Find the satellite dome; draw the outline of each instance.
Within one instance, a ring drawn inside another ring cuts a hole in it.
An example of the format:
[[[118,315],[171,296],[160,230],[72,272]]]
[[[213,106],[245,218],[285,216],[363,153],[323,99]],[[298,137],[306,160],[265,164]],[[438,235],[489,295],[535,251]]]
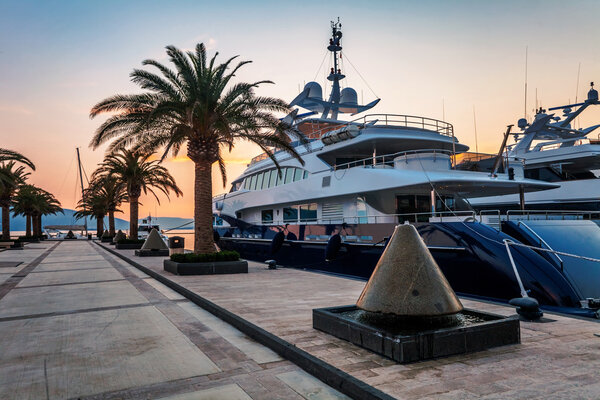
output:
[[[343,104],[348,104],[357,105],[357,93],[353,88],[347,87],[342,90],[340,96],[340,103]]]
[[[321,100],[322,100],[322,88],[320,84],[316,82],[312,81],[312,82],[307,83],[304,88],[305,90],[307,89],[309,90],[308,97],[309,98],[315,98]]]

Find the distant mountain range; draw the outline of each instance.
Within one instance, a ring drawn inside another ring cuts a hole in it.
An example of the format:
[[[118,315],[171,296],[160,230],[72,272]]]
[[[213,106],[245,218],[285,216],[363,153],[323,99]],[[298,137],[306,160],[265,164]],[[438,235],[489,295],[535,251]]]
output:
[[[84,220],[75,218],[74,215],[75,211],[70,209],[64,209],[64,214],[52,215],[43,217],[42,225],[84,225]],[[152,223],[159,223],[161,230],[167,230],[176,228],[183,229],[193,229],[194,226],[191,218],[163,217],[157,218],[152,216]],[[10,225],[11,231],[25,231],[26,227],[25,217],[20,216],[14,217],[11,216]],[[129,229],[129,221],[119,218],[115,218],[115,226],[117,230],[125,230]],[[96,222],[94,218],[88,218],[88,228],[93,231],[96,227]],[[108,216],[103,222],[106,229],[108,226]],[[180,227],[188,222],[190,224]]]

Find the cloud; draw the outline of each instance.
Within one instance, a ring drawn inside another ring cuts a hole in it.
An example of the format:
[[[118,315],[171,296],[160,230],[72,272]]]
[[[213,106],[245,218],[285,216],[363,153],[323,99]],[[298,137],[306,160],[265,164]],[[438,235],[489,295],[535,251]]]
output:
[[[0,105],[0,112],[7,113],[15,114],[28,115],[32,115],[33,113],[34,112],[24,107],[16,105]]]

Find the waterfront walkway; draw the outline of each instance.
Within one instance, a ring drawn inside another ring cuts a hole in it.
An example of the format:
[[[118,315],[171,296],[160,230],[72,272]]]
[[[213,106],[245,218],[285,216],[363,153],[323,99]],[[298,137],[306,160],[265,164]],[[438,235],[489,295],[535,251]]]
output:
[[[264,346],[259,344],[170,289],[91,242],[82,241],[30,243],[25,250],[0,251],[0,399],[160,399],[183,400],[200,399],[341,399],[345,397]],[[234,302],[242,296],[232,287],[230,293]]]
[[[164,271],[162,267],[162,258],[134,257],[133,251],[119,250],[119,254],[127,257],[168,279],[307,352],[311,355],[396,398],[405,399],[599,399],[600,337],[593,335],[600,332],[600,324],[595,320],[582,320],[547,313],[543,322],[521,322],[521,344],[499,347],[481,352],[403,365],[394,362],[312,328],[312,308],[354,304],[366,282],[312,272],[290,269],[268,270],[264,264],[250,263],[249,274],[201,276],[177,276]],[[470,300],[461,299],[465,307],[507,315],[514,314],[514,308]]]

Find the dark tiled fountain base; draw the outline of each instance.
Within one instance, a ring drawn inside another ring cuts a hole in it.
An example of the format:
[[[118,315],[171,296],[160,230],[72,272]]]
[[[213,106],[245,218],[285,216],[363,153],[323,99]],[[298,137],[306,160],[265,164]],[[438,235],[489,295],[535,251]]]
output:
[[[355,305],[326,308],[313,309],[313,328],[320,330],[401,363],[406,363],[459,354],[484,350],[492,347],[520,343],[520,329],[518,317],[513,315],[509,317],[467,309],[463,310],[461,314],[468,319],[474,319],[479,321],[467,325],[425,330],[418,332],[410,332],[391,333],[379,327],[348,317],[352,312],[358,310]]]

